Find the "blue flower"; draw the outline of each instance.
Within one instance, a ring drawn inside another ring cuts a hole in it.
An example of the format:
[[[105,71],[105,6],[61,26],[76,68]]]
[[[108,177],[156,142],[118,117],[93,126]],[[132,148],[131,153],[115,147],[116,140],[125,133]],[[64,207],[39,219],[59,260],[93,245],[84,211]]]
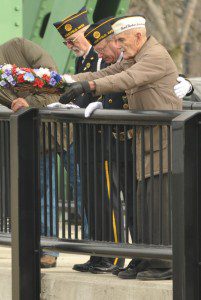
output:
[[[4,73],[0,76],[4,79],[5,79],[9,76],[8,75]]]
[[[33,82],[35,79],[34,75],[31,73],[25,73],[23,77],[24,79],[25,80],[31,82]]]
[[[5,74],[9,76],[10,75],[12,74],[11,70],[6,69],[5,72]]]
[[[57,82],[56,81],[54,78],[51,78],[49,82],[49,83],[51,86],[55,86]]]
[[[53,71],[50,72],[50,77],[54,77],[58,75],[57,72]]]
[[[57,83],[61,81],[62,79],[62,78],[59,74],[55,74],[57,75],[53,78],[55,79]]]
[[[12,75],[11,75],[10,74],[7,78],[7,80],[10,84],[14,79]]]
[[[16,84],[16,81],[14,79],[13,81],[9,83],[13,86],[17,85]]]
[[[0,86],[5,87],[7,83],[5,82],[7,81],[1,80],[0,82]]]

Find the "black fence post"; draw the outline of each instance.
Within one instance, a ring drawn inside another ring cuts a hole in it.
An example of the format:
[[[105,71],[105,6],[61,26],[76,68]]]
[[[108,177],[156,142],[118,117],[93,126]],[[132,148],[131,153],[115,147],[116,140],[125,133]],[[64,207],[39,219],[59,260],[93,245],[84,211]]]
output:
[[[175,118],[172,123],[173,129],[173,163],[172,161],[173,177],[172,185],[173,191],[172,203],[173,211],[173,299],[178,300],[194,300],[201,299],[201,294],[199,288],[199,233],[198,228],[199,208],[198,204],[199,198],[199,192],[200,162],[199,155],[201,156],[199,129],[199,123],[201,119],[201,112],[186,111],[181,115]]]
[[[12,300],[36,300],[40,299],[40,268],[39,261],[40,257],[39,253],[40,239],[40,216],[39,212],[40,208],[39,189],[38,147],[39,143],[38,136],[38,109],[28,109],[12,115],[10,121],[11,130],[10,135],[11,180],[11,201],[12,255]]]

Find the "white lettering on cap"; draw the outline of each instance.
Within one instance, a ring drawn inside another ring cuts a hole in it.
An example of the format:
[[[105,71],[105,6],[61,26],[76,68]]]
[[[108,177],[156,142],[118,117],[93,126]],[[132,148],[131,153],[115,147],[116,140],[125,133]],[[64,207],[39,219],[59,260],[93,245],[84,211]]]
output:
[[[145,22],[146,22],[145,18],[141,17],[128,17],[119,20],[112,25],[112,30],[113,28],[114,32],[115,35],[120,33],[126,30],[136,28],[144,28],[145,26]]]

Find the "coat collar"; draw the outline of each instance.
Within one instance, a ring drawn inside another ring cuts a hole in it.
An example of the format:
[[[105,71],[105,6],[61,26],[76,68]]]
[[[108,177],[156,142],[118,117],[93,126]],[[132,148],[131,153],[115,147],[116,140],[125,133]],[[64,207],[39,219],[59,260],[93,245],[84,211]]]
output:
[[[142,47],[139,52],[135,55],[134,59],[137,63],[139,61],[144,54],[145,53],[148,51],[149,51],[150,48],[158,44],[159,44],[157,40],[152,36],[149,36],[147,39],[147,40]]]

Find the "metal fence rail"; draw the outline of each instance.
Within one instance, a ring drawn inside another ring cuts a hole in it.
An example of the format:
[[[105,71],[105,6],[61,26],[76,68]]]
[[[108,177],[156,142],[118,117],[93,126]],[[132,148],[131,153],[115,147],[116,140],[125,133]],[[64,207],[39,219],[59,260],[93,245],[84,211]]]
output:
[[[0,114],[1,167],[1,198],[0,202],[1,230],[0,244],[10,245],[10,226],[6,219],[10,218],[9,207],[9,198],[4,198],[9,177],[5,170],[9,165],[9,157],[6,153],[9,148],[9,131],[11,136],[10,154],[11,182],[10,186],[11,194],[13,272],[13,291],[14,299],[39,299],[40,290],[39,259],[39,212],[41,206],[41,233],[45,238],[41,238],[41,247],[66,252],[80,253],[116,257],[139,257],[172,259],[172,232],[173,236],[174,289],[174,299],[199,299],[200,295],[199,283],[200,273],[200,219],[199,188],[200,172],[200,112],[180,112],[168,111],[148,112],[98,111],[89,119],[84,119],[84,110],[63,111],[51,110],[41,110],[38,115],[35,109],[9,116],[11,114]],[[173,212],[173,227],[172,223],[171,212]],[[194,151],[194,156],[189,155]],[[81,192],[79,200],[79,188]]]
[[[10,178],[10,155],[9,157],[10,151],[10,125],[9,121],[10,117],[10,113],[0,113],[0,143],[1,147],[0,148],[0,232],[3,233],[10,233]]]
[[[92,242],[107,242],[108,249],[118,243],[127,250],[129,243],[133,248],[133,255],[130,248],[128,252],[132,257],[136,251],[135,247],[139,245],[150,246],[150,254],[154,245],[166,247],[168,255],[172,256],[170,251],[171,241],[171,121],[180,112],[157,112],[107,111],[99,111],[90,119],[84,119],[84,109],[70,111],[62,110],[40,110],[41,124],[41,159],[41,208],[42,236],[62,238],[62,241],[68,242],[65,247],[59,243],[55,243],[58,250],[70,249],[72,242],[80,241],[77,245],[78,249],[82,244],[90,242],[90,247],[93,247]],[[120,256],[122,252],[115,248],[116,255]],[[150,195],[148,200],[146,194],[147,188]],[[50,240],[49,247],[55,247]],[[145,251],[149,257],[148,250]]]

